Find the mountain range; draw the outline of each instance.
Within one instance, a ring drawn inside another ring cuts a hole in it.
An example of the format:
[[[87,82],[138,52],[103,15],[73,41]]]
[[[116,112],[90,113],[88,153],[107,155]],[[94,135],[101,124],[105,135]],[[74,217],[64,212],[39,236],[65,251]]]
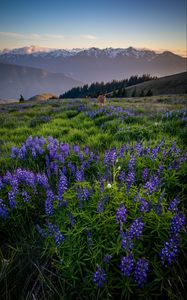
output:
[[[87,83],[98,82],[102,81],[106,82],[114,79],[118,80],[128,78],[132,75],[137,75],[148,74],[159,77],[178,73],[186,71],[187,67],[187,59],[168,51],[161,53],[149,50],[139,50],[132,47],[126,48],[111,48],[101,49],[92,47],[88,49],[74,49],[70,50],[64,49],[46,49],[35,46],[31,46],[11,50],[7,49],[0,51],[0,62],[5,64],[0,66],[0,78],[5,83],[0,83],[0,88],[3,87],[3,92],[0,92],[0,97],[13,97],[13,93],[17,95],[19,89],[19,95],[23,89],[30,98],[34,93],[37,88],[36,94],[41,92],[62,93],[72,87]],[[20,66],[25,69],[19,69],[18,66]],[[37,67],[41,70],[36,71]],[[10,64],[15,66],[11,68]],[[23,75],[25,71],[25,80]],[[67,80],[68,84],[64,84]],[[61,73],[63,77],[60,77]],[[43,88],[46,88],[44,92]]]

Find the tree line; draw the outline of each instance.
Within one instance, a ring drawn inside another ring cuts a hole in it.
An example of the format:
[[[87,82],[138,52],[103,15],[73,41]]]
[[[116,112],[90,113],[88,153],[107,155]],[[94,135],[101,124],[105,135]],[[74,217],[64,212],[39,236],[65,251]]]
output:
[[[124,97],[126,96],[126,92],[125,88],[131,86],[147,81],[156,79],[158,77],[153,77],[148,74],[145,74],[141,76],[136,75],[132,76],[128,79],[120,80],[114,80],[110,82],[105,83],[103,82],[95,82],[90,85],[86,84],[82,86],[72,88],[72,89],[59,96],[60,99],[66,98],[83,98],[88,97],[95,98],[99,96],[97,95],[104,94],[110,94],[110,97]],[[134,96],[136,95],[132,95],[130,96]],[[141,95],[144,96],[146,95]]]

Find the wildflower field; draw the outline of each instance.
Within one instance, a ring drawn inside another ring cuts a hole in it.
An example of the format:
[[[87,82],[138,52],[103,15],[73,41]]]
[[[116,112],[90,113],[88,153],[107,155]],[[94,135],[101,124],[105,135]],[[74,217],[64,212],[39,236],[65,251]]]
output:
[[[187,151],[186,147],[187,137],[187,95],[124,99],[109,99],[104,107],[99,107],[94,99],[51,100],[44,102],[29,102],[0,106],[0,269],[0,299],[31,299],[35,300],[52,299],[165,299],[178,300],[187,299],[187,184]]]

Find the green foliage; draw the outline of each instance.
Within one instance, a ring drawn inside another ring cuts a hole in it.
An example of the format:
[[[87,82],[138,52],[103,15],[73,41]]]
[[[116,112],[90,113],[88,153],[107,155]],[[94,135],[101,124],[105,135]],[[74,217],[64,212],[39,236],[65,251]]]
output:
[[[101,94],[108,94],[112,97],[126,97],[126,92],[125,88],[136,84],[151,80],[156,79],[156,77],[152,77],[147,74],[145,74],[141,76],[134,75],[136,76],[132,76],[128,79],[121,80],[117,81],[118,80],[113,80],[112,82],[104,83],[105,82],[97,83],[99,82],[92,83],[89,87],[87,84],[82,86],[83,87],[76,87],[66,92],[59,97],[60,99],[79,98],[83,98],[88,97],[95,98],[99,96]]]

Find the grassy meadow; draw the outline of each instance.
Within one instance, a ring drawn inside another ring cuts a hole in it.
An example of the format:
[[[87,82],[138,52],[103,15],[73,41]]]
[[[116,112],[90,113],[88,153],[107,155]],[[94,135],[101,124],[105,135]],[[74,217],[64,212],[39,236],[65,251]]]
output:
[[[35,300],[52,299],[161,299],[182,300],[187,298],[187,251],[186,202],[187,188],[186,184],[187,172],[187,95],[175,95],[120,99],[108,99],[105,107],[98,107],[95,99],[52,100],[37,102],[12,103],[0,106],[0,241],[0,299],[31,299]]]

